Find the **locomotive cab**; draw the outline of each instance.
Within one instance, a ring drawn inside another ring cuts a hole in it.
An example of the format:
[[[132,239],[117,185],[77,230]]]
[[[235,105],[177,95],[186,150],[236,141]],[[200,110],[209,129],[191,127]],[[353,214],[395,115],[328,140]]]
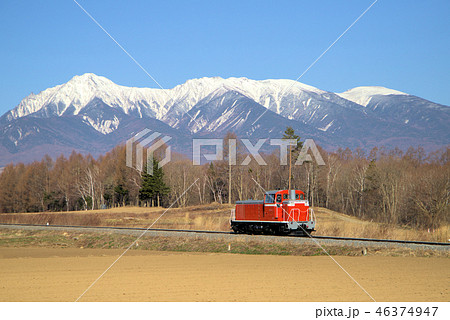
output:
[[[315,231],[315,219],[313,210],[309,206],[309,202],[305,198],[304,193],[300,191],[290,190],[288,195],[285,193],[283,193],[283,197],[288,199],[283,201],[282,207],[283,213],[283,220],[287,222],[287,228],[289,229],[289,233],[299,234],[308,233]]]

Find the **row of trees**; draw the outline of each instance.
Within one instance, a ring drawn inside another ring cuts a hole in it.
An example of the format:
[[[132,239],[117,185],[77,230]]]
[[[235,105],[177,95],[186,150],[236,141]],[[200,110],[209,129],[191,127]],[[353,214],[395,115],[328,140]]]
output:
[[[73,152],[68,159],[62,156],[53,161],[48,157],[28,165],[20,164],[6,166],[0,176],[0,212],[16,212],[82,210],[129,205],[164,205],[185,206],[214,202],[223,203],[249,199],[261,199],[265,190],[287,189],[290,182],[292,188],[304,190],[312,206],[321,206],[366,219],[395,224],[400,224],[423,228],[436,228],[449,221],[450,175],[450,147],[426,155],[422,148],[410,148],[406,153],[397,149],[389,151],[375,148],[368,154],[360,149],[353,151],[349,149],[327,152],[319,148],[326,164],[322,167],[311,161],[299,166],[280,165],[279,152],[264,155],[265,165],[258,165],[254,159],[247,165],[242,165],[247,155],[238,142],[237,151],[237,166],[228,163],[227,144],[228,138],[236,138],[229,133],[225,139],[224,160],[194,166],[191,160],[180,155],[172,155],[172,161],[159,170],[156,159],[153,166],[156,170],[152,176],[126,166],[124,146],[119,146],[98,159]],[[293,164],[301,147],[300,143],[290,151]],[[287,132],[286,137],[297,138],[293,132]]]
[[[21,163],[6,166],[0,176],[0,212],[29,212],[73,210],[88,210],[129,205],[159,205],[160,199],[167,195],[170,189],[164,182],[164,174],[161,168],[156,163],[154,175],[143,174],[125,165],[126,153],[124,146],[118,146],[104,156],[97,159],[74,152],[67,158],[62,155],[54,161],[47,156],[41,161],[25,165]]]

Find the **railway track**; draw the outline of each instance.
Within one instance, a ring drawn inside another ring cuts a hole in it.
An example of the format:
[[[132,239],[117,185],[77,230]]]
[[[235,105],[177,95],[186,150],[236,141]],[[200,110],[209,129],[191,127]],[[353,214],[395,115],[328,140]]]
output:
[[[32,229],[34,228],[43,229],[76,229],[81,230],[86,229],[104,231],[137,231],[178,233],[201,234],[210,234],[240,236],[243,234],[237,234],[232,232],[222,231],[197,230],[177,229],[172,229],[150,228],[152,229],[133,227],[123,227],[101,226],[85,226],[63,225],[46,225],[24,224],[8,224],[0,223],[0,227],[12,227]],[[325,236],[312,236],[306,237],[300,237],[306,239],[311,238],[320,240],[343,241],[355,241],[363,243],[376,243],[399,244],[407,245],[434,246],[444,247],[450,249],[450,243],[436,242],[421,241],[401,240],[366,238],[343,237]],[[281,238],[300,238],[297,236],[278,236]]]
[[[313,238],[318,239],[342,240],[353,241],[368,241],[372,242],[389,243],[413,244],[422,245],[445,246],[446,246],[450,248],[450,243],[436,242],[419,241],[403,240],[382,239],[370,238],[360,238],[344,237],[322,236],[313,236]]]
[[[151,228],[127,227],[102,226],[87,226],[65,225],[47,225],[25,224],[10,224],[0,223],[0,227],[3,226],[34,227],[56,228],[81,229],[95,229],[108,231],[109,230],[121,230],[144,231],[154,231],[177,232],[202,233],[219,234],[234,234],[233,232],[219,231],[199,230],[177,229],[171,229]]]

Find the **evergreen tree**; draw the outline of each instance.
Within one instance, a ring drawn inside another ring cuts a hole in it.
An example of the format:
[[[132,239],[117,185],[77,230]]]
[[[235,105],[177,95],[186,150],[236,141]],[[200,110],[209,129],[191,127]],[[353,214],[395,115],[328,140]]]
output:
[[[288,158],[289,164],[289,175],[288,188],[290,191],[291,187],[291,178],[292,176],[291,171],[292,155],[296,154],[302,147],[302,143],[299,136],[295,135],[294,129],[292,127],[288,126],[286,129],[282,139],[285,140],[290,140],[288,139],[296,140],[297,142],[296,146],[292,147],[294,146],[289,145],[289,160]]]
[[[368,214],[372,218],[376,218],[383,206],[381,199],[380,191],[380,176],[378,167],[375,160],[371,160],[365,175],[366,182],[363,190],[365,202],[363,209],[364,212]]]
[[[114,191],[115,195],[118,200],[117,203],[118,201],[119,206],[121,205],[125,206],[128,198],[129,191],[121,184],[119,184],[114,187]]]
[[[147,173],[147,167],[142,174],[142,186],[139,192],[139,196],[140,200],[149,202],[149,201],[153,202],[156,199],[156,206],[160,206],[161,198],[165,196],[170,193],[170,188],[165,184],[164,179],[164,174],[163,170],[159,166],[159,162],[155,159],[153,159],[153,174],[151,175]]]

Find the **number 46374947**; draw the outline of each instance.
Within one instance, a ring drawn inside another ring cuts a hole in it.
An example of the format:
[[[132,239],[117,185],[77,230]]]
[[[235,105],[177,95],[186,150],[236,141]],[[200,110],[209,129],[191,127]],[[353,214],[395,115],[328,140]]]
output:
[[[409,307],[411,308],[403,307],[386,307],[384,308],[380,307],[376,310],[375,314],[376,313],[380,316],[394,316],[392,317],[399,316],[409,315],[412,316],[435,316],[438,309],[438,307],[428,307],[424,308],[418,307]]]

